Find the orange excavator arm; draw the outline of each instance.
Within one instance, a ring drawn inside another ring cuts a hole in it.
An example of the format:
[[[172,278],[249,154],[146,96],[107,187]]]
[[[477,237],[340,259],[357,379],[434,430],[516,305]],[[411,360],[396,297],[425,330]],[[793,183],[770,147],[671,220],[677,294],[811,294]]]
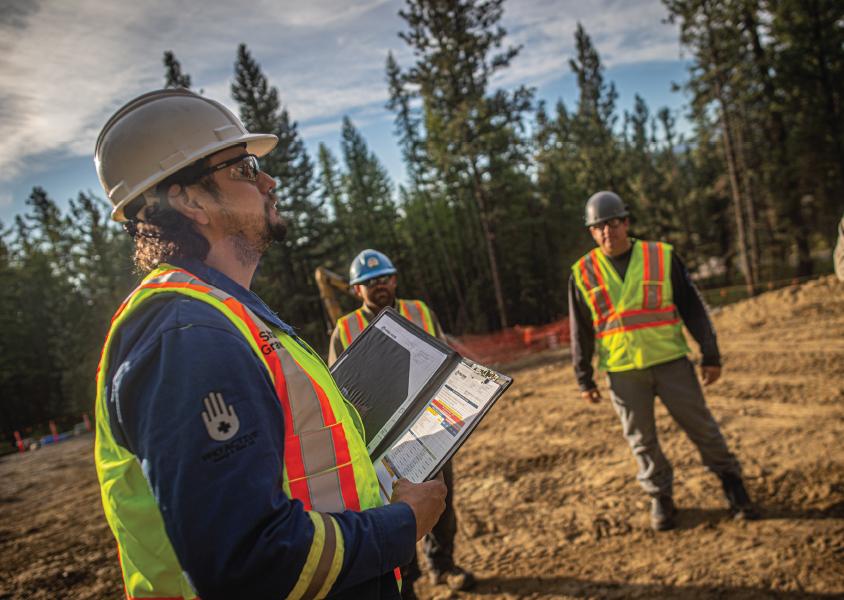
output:
[[[337,320],[345,313],[338,300],[338,292],[352,297],[356,298],[354,293],[351,287],[345,279],[341,276],[321,266],[316,268],[314,275],[329,323],[329,330],[333,330]]]

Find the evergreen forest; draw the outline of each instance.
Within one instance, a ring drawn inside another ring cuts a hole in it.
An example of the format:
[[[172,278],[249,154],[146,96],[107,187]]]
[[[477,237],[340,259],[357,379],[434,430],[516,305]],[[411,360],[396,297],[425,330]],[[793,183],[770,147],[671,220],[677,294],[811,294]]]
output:
[[[830,253],[844,206],[844,5],[838,0],[663,0],[667,19],[677,25],[689,68],[686,80],[675,83],[687,93],[691,133],[678,135],[676,115],[637,96],[632,110],[620,110],[617,92],[586,29],[573,30],[576,52],[568,62],[579,88],[576,104],[540,102],[530,87],[499,89],[492,83],[518,56],[521,48],[508,45],[501,23],[505,0],[406,0],[401,10],[403,28],[398,34],[413,60],[403,65],[393,55],[385,56],[384,80],[407,178],[398,186],[350,118],[343,119],[338,154],[323,146],[311,157],[283,97],[261,69],[260,60],[245,44],[235,48],[231,95],[248,130],[277,134],[279,147],[260,164],[274,178],[290,232],[263,259],[252,288],[314,347],[327,349],[328,324],[313,275],[319,265],[345,275],[352,258],[364,248],[377,248],[391,257],[399,269],[400,296],[428,301],[449,334],[493,332],[507,327],[548,323],[566,316],[569,266],[593,245],[583,223],[583,203],[596,190],[615,190],[630,206],[636,236],[671,242],[704,289],[734,286],[750,296],[779,281],[807,278],[831,270]],[[40,187],[32,189],[25,212],[0,228],[0,435],[11,442],[13,431],[43,433],[49,419],[72,423],[93,408],[95,371],[111,315],[140,278],[131,265],[131,238],[110,218],[106,200],[82,192],[63,209]],[[164,53],[164,84],[191,88],[193,82],[172,52]]]

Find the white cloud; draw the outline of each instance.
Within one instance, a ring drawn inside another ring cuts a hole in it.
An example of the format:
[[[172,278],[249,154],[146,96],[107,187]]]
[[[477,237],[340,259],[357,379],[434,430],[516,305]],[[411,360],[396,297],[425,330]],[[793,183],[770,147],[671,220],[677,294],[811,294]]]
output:
[[[337,43],[332,29],[343,30],[349,23],[384,5],[387,0],[321,0],[307,4],[293,1],[252,3],[247,11],[228,2],[193,3],[186,1],[166,3],[43,0],[34,12],[19,19],[25,27],[0,24],[1,51],[0,66],[0,178],[8,180],[19,174],[28,157],[60,149],[72,155],[91,155],[99,128],[115,109],[132,97],[163,84],[162,53],[172,48],[197,87],[233,108],[229,88],[238,43],[246,37],[256,59],[264,65],[272,84],[278,86],[289,107],[302,110],[298,118],[324,117],[327,113],[383,98],[359,77],[366,70],[354,63],[362,55],[357,48],[332,60],[329,54]],[[287,88],[298,90],[296,94],[284,94]],[[361,61],[368,67],[372,64],[367,56]]]
[[[530,2],[514,1],[505,5],[503,23],[508,32],[506,43],[523,47],[499,82],[503,85],[526,83],[537,85],[571,72],[567,61],[576,56],[575,33],[578,23],[582,24],[597,50],[605,67],[609,68],[622,65],[652,61],[671,61],[679,59],[678,27],[663,23],[667,13],[660,1],[600,0],[586,3],[572,2],[562,6],[557,0],[535,0]]]
[[[403,4],[398,0],[257,0],[243,7],[226,0],[153,2],[116,0],[27,0],[34,8],[0,21],[0,182],[18,177],[31,156],[91,156],[99,128],[115,109],[135,96],[163,84],[162,53],[172,49],[198,89],[236,110],[229,93],[237,45],[245,41],[305,135],[319,135],[338,125],[344,113],[372,122],[381,116],[387,96],[384,68],[387,52],[392,48],[403,67],[411,64],[408,50],[395,34],[405,26],[396,13]],[[601,0],[586,3],[551,0],[511,0],[505,4],[504,22],[510,43],[523,44],[523,50],[496,85],[538,84],[569,73],[567,62],[572,55],[575,24],[581,20],[608,66],[640,61],[678,58],[677,28],[660,23],[666,12],[658,0],[627,1]]]

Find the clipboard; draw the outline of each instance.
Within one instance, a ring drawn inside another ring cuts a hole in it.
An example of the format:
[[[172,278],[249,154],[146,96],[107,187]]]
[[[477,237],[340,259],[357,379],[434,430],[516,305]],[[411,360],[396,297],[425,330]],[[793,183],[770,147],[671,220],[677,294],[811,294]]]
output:
[[[512,378],[468,359],[402,316],[391,307],[386,307],[338,358],[330,370],[342,394],[358,411],[363,422],[367,449],[374,463],[385,500],[390,498],[393,482],[402,477],[417,483],[433,478],[461,446],[512,382]]]

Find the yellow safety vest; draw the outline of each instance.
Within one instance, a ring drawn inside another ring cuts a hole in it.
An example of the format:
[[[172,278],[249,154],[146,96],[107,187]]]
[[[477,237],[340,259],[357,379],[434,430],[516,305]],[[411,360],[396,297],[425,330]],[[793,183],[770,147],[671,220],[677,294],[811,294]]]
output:
[[[412,322],[418,325],[431,335],[437,336],[430,308],[423,302],[419,300],[401,300],[397,301],[400,314]],[[344,351],[351,343],[369,324],[362,306],[361,308],[340,318],[337,323],[341,343]]]
[[[105,395],[106,377],[114,334],[141,305],[159,294],[182,294],[218,309],[241,333],[258,359],[265,365],[275,389],[283,412],[285,437],[282,483],[286,495],[302,502],[313,525],[311,545],[297,584],[287,598],[321,598],[328,594],[343,565],[344,545],[341,530],[329,512],[360,511],[382,505],[377,478],[365,446],[362,423],[356,410],[346,402],[319,356],[286,334],[267,326],[248,308],[227,293],[204,282],[184,270],[164,264],[147,276],[115,313],[101,356],[97,374],[95,460],[106,517],[117,541],[127,598],[193,598],[197,596],[187,581],[165,531],[163,519],[136,456],[117,443],[111,429]]]
[[[672,246],[665,243],[633,240],[632,254],[623,282],[607,257],[597,248],[588,253],[572,266],[574,280],[582,296],[588,304],[592,315],[599,357],[599,367],[612,372],[646,368],[685,356],[689,351],[682,329],[682,321],[674,303],[670,272]]]

